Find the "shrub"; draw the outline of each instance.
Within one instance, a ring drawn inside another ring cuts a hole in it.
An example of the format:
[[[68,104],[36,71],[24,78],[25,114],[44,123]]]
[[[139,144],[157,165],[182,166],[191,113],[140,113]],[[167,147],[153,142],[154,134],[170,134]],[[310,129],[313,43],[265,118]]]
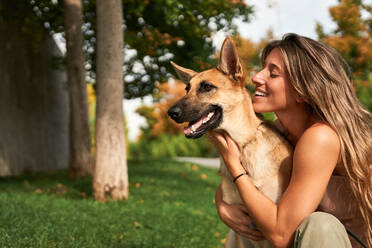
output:
[[[135,158],[154,157],[158,158],[165,157],[190,156],[195,157],[218,157],[218,152],[208,140],[204,136],[198,139],[187,139],[183,134],[175,135],[170,135],[165,133],[156,137],[150,138],[144,138],[147,136],[143,136],[137,142],[129,144],[129,154],[130,158]]]

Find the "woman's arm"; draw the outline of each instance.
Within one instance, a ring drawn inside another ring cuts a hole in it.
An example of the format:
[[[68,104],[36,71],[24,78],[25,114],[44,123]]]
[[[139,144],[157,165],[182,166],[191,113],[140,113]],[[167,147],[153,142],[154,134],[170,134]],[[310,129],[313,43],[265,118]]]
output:
[[[244,205],[236,204],[228,204],[222,200],[222,192],[220,184],[216,191],[215,198],[216,203],[217,211],[220,217],[223,222],[237,233],[242,236],[253,240],[258,241],[264,240],[262,233],[256,230],[249,228],[252,223],[252,221],[248,214],[247,210]]]
[[[324,193],[331,175],[336,165],[340,150],[340,143],[337,135],[331,128],[324,124],[316,124],[306,130],[298,142],[294,152],[292,173],[290,183],[278,205],[274,203],[260,192],[256,188],[252,183],[247,176],[240,177],[236,182],[238,188],[242,199],[250,216],[263,234],[274,247],[287,247],[290,242],[292,242],[294,233],[299,224],[310,214],[316,209]],[[233,177],[240,175],[242,168],[239,157],[240,153],[236,145],[231,138],[220,134],[216,134],[212,138],[212,142],[220,152],[225,161],[225,163]]]

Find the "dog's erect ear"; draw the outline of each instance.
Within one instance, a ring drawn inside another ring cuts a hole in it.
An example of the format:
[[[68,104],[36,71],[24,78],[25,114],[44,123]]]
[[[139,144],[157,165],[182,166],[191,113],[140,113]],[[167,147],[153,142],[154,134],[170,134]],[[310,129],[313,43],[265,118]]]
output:
[[[198,73],[194,71],[193,70],[184,68],[178,65],[171,61],[170,62],[171,64],[174,68],[177,74],[181,80],[182,81],[187,84],[189,83],[191,78],[196,74]]]
[[[244,75],[242,66],[239,59],[237,51],[235,45],[233,41],[230,37],[227,37],[224,41],[222,46],[221,49],[219,62],[217,68],[219,70],[225,74],[230,76],[234,79],[239,82],[243,79]]]

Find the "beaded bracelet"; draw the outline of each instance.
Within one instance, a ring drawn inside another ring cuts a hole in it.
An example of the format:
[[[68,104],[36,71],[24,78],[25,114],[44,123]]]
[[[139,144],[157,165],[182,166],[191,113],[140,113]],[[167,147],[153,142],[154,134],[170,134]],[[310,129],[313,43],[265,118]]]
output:
[[[248,172],[244,172],[246,173],[242,173],[235,177],[232,182],[235,183],[235,181],[239,178],[244,175],[248,175]]]

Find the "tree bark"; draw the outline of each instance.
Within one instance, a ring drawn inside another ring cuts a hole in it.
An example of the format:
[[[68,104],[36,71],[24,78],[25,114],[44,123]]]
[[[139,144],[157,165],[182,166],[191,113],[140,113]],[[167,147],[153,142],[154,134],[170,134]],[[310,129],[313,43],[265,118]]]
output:
[[[77,178],[93,174],[93,171],[91,159],[91,140],[89,128],[89,117],[87,95],[87,89],[85,79],[85,72],[84,65],[85,61],[83,52],[82,15],[82,0],[64,0],[64,21],[66,36],[66,45],[67,49],[66,58],[70,102],[70,152],[68,173],[70,178]]]
[[[125,142],[125,137],[123,117],[123,51],[123,26],[122,0],[97,0],[96,4],[97,10],[97,96],[96,123],[96,165],[93,183],[93,187],[95,198],[100,201],[106,200],[106,195],[111,196],[113,200],[123,199],[127,199],[129,195],[129,191]]]

